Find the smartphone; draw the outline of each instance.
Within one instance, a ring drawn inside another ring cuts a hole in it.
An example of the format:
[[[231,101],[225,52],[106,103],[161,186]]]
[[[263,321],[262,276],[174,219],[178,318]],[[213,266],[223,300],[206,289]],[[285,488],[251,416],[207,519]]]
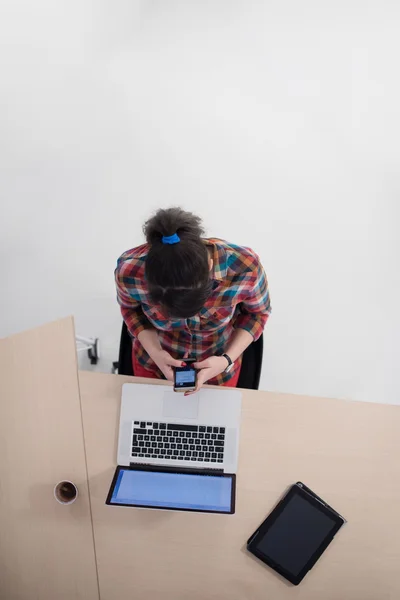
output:
[[[194,391],[196,387],[197,381],[197,372],[191,363],[197,359],[184,359],[186,365],[182,367],[174,367],[174,392],[181,392]]]

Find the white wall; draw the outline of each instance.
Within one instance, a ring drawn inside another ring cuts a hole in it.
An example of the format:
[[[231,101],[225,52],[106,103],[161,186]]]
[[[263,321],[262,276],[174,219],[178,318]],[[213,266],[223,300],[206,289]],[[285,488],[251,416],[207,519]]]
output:
[[[106,372],[117,355],[120,319],[114,296],[113,271],[119,253],[141,242],[141,223],[157,207],[177,204],[203,215],[209,233],[255,248],[260,254],[269,275],[274,312],[267,329],[262,387],[266,389],[400,403],[399,351],[400,323],[399,227],[400,89],[398,73],[400,4],[387,0],[340,0],[329,3],[316,0],[147,0],[68,0],[2,0],[0,11],[0,118],[1,276],[0,335],[6,335],[73,312],[80,334],[100,336],[104,352],[100,368]]]

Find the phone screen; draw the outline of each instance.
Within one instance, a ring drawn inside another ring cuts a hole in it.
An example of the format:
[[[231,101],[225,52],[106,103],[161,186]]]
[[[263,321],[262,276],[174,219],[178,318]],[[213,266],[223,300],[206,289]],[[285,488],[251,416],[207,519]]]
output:
[[[174,387],[178,389],[191,388],[195,387],[196,383],[196,370],[192,366],[188,365],[184,367],[178,367],[174,369],[175,373]]]

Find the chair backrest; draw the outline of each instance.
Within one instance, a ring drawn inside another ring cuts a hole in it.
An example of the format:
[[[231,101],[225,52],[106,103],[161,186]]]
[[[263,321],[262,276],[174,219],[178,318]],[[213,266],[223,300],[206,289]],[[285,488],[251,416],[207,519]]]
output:
[[[132,376],[134,375],[133,369],[132,358],[132,340],[130,336],[125,322],[123,322],[122,327],[120,342],[119,354],[118,365],[118,374]]]
[[[263,334],[257,341],[250,344],[243,354],[242,364],[237,387],[240,388],[258,390],[262,368],[263,350]]]
[[[263,335],[257,341],[252,343],[245,351],[243,355],[241,371],[238,382],[238,388],[254,389],[258,390],[262,366],[263,350]],[[118,374],[132,376],[134,375],[132,361],[132,341],[125,322],[123,322],[120,342],[118,366]]]

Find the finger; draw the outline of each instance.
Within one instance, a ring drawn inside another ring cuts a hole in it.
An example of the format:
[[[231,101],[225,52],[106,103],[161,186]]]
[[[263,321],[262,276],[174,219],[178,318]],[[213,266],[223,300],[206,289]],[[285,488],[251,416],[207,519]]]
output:
[[[201,369],[208,368],[212,365],[210,365],[210,362],[207,358],[206,360],[194,363],[193,364],[193,365],[195,368],[200,370]]]
[[[168,357],[165,361],[168,366],[176,367],[180,367],[184,366],[184,363],[182,361],[171,358],[173,357]]]
[[[202,384],[197,383],[196,388],[192,391],[185,392],[184,396],[189,396],[195,394],[201,389],[202,385]]]
[[[165,366],[162,371],[164,375],[168,381],[174,381],[174,374],[172,368],[168,366]]]
[[[196,386],[195,390],[190,392],[186,392],[185,395],[191,395],[197,393],[201,388],[205,382],[206,380],[206,376],[203,370],[198,375],[197,377]]]
[[[204,376],[202,382],[202,386],[216,375],[212,374],[210,369],[206,369],[205,371],[204,369]]]
[[[189,396],[197,393],[201,388],[201,386],[196,386],[196,388],[192,391],[185,392],[184,396]]]

